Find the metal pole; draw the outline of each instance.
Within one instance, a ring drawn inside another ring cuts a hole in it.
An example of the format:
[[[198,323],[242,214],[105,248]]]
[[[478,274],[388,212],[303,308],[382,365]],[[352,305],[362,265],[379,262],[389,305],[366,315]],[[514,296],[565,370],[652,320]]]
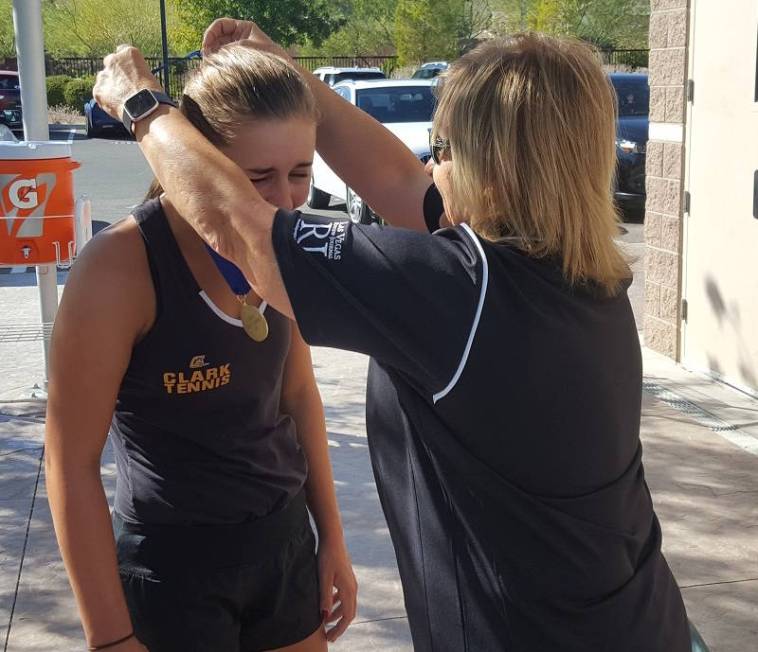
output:
[[[16,45],[23,112],[23,120],[25,139],[47,141],[49,137],[45,75],[43,28],[41,16],[41,0],[13,0],[13,15],[16,38]]]
[[[163,81],[166,94],[171,95],[169,87],[169,67],[168,54],[167,31],[166,11],[165,0],[160,0],[161,29],[162,43],[163,73]]]
[[[23,121],[25,140],[49,141],[45,71],[43,26],[41,14],[41,0],[13,0],[13,16],[23,112]],[[45,367],[44,390],[47,386],[49,363],[49,346],[51,329],[58,307],[57,273],[54,264],[36,267],[37,282],[39,288]]]

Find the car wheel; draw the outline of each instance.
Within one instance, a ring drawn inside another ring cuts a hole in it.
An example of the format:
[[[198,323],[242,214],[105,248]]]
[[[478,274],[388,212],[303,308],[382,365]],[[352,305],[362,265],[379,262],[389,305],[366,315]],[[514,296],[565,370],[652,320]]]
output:
[[[367,204],[356,194],[350,188],[346,188],[346,210],[351,221],[356,224],[371,224],[373,220],[373,213]]]
[[[317,209],[325,209],[329,207],[331,195],[322,191],[315,187],[312,176],[311,176],[308,195],[306,203],[310,208]]]

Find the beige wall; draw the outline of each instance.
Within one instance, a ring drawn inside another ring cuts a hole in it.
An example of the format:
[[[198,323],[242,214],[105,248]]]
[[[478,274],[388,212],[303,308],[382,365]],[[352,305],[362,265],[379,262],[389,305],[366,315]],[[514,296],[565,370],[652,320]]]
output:
[[[644,333],[646,346],[678,360],[680,349],[680,321],[682,249],[682,202],[684,157],[683,142],[686,100],[688,25],[688,0],[651,0],[650,41],[650,139],[648,144],[646,165],[647,181],[647,201],[645,221],[646,255],[645,310]]]
[[[753,0],[729,0],[727,12],[724,3],[717,0],[691,0],[689,75],[694,81],[694,99],[687,114],[685,187],[691,194],[691,212],[684,218],[683,245],[682,291],[688,307],[687,320],[682,323],[681,358],[686,365],[719,376],[729,383],[758,392],[758,219],[752,217],[754,174],[758,167],[758,105],[755,101],[758,4]]]

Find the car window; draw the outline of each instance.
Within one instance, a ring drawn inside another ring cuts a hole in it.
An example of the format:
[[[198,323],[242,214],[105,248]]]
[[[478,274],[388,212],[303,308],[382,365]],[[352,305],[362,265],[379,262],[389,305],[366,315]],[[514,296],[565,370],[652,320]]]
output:
[[[619,117],[647,116],[649,111],[649,88],[646,76],[640,79],[616,78],[612,78],[612,82],[617,93]]]
[[[335,74],[336,82],[350,80],[360,80],[383,79],[387,79],[383,72],[379,71],[357,71],[355,72],[343,72],[336,75]]]
[[[0,74],[0,90],[19,90],[20,88],[18,77],[14,75],[4,75]]]
[[[387,123],[431,122],[434,109],[434,99],[430,86],[408,87],[391,87],[363,89],[356,91],[356,102],[357,106],[371,115],[380,122]]]
[[[338,94],[344,98],[349,101],[350,99],[350,94],[349,89],[342,87],[340,88],[336,88],[335,90]]]
[[[416,70],[412,76],[412,78],[417,79],[432,79],[438,75],[443,71],[439,68],[427,68]]]

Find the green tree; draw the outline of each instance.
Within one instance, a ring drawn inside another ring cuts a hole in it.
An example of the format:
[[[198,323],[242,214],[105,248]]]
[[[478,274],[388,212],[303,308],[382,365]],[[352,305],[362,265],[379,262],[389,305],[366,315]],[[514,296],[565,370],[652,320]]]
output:
[[[137,47],[146,55],[154,56],[161,52],[161,38],[159,4],[157,0],[63,0],[45,0],[43,6],[45,29],[46,50],[53,55],[64,56],[101,56],[114,50],[120,43],[128,43]],[[178,15],[169,4],[167,17],[170,28],[177,28]]]
[[[394,54],[395,11],[398,0],[347,0],[338,9],[344,17],[344,24],[317,47],[310,39],[299,52],[305,55],[351,55]]]
[[[398,0],[395,15],[395,42],[400,65],[413,64],[432,59],[455,59],[482,31],[481,16],[488,17],[488,12],[481,12],[482,2],[474,3],[467,0]]]
[[[344,22],[344,17],[340,7],[343,3],[330,2],[325,0],[233,0],[172,0],[185,27],[183,38],[191,38],[195,48],[199,46],[203,32],[210,22],[218,17],[227,16],[239,19],[252,19],[275,41],[284,46],[304,43],[309,40],[317,46]]]
[[[467,0],[461,3],[459,26],[458,31],[462,49],[465,50],[482,39],[489,38],[497,34],[493,29],[496,15],[494,9],[493,0]]]
[[[649,0],[489,0],[493,9],[494,31],[501,35],[529,29],[559,35],[569,35],[592,42],[601,47],[630,48],[647,48],[649,16]]]
[[[558,35],[568,35],[592,42],[601,47],[632,48],[646,48],[649,19],[649,0],[492,0],[497,4],[504,19],[501,23],[507,31],[514,31],[525,28]]]
[[[569,33],[602,47],[631,48],[647,48],[650,6],[648,0],[563,0],[558,15],[558,29],[563,33]]]
[[[15,47],[14,30],[12,18],[12,0],[0,0],[0,57],[10,57],[15,56]]]

